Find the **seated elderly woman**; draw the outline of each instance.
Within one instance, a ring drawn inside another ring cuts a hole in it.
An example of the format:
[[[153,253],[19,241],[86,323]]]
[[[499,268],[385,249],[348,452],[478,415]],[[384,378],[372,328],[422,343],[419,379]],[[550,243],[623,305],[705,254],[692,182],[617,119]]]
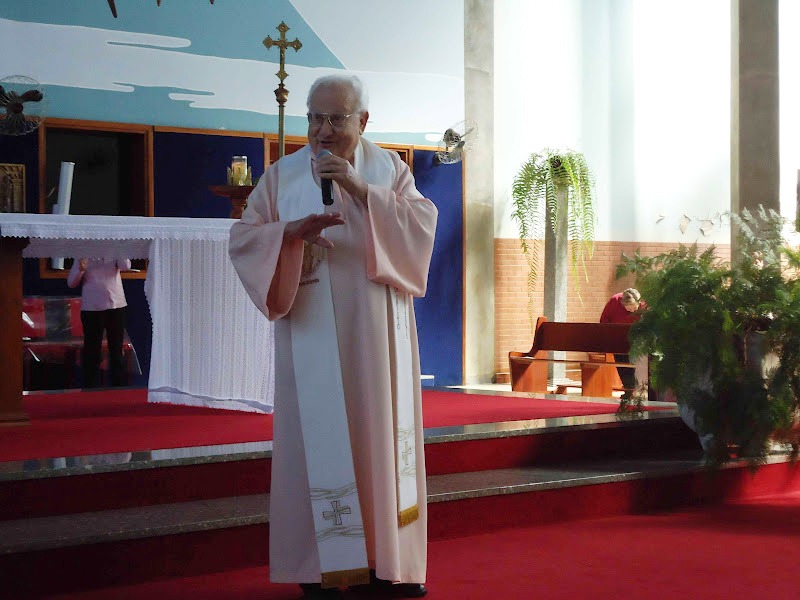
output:
[[[642,311],[646,306],[638,290],[632,288],[628,288],[623,291],[612,296],[605,305],[600,318],[600,323],[633,323],[639,319]],[[622,395],[622,399],[629,399],[637,384],[634,369],[629,367],[616,367],[625,390]],[[625,354],[615,354],[615,361],[620,362],[629,362],[629,356]]]

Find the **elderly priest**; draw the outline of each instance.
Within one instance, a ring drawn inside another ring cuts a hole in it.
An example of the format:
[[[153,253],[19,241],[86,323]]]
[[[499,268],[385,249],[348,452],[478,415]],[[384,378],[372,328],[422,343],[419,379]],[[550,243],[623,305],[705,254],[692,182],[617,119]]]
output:
[[[426,496],[419,360],[413,301],[425,293],[437,218],[436,206],[417,191],[412,174],[396,153],[382,149],[362,137],[368,118],[366,89],[357,77],[336,74],[315,80],[307,96],[309,145],[271,165],[251,195],[241,219],[231,229],[230,256],[251,299],[276,326],[276,384],[270,518],[270,571],[273,582],[299,582],[307,598],[340,597],[340,586],[415,598],[426,594]]]

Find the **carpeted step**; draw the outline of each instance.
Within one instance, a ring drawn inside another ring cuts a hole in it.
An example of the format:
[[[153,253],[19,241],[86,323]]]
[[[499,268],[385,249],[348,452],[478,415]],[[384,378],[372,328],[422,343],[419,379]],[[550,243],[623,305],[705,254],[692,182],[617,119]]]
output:
[[[239,444],[146,451],[5,463],[0,480],[0,504],[0,520],[37,517],[253,494],[269,493],[272,442],[249,442]],[[426,465],[429,475],[546,465],[566,462],[629,456],[644,458],[659,452],[689,450],[698,447],[696,436],[671,412],[646,413],[641,420],[620,420],[614,415],[595,415],[434,428],[425,430]]]
[[[108,461],[109,454],[19,463],[4,463],[8,468],[0,474],[0,520],[38,517],[180,502],[264,493],[268,492],[271,473],[271,442],[254,443],[127,453],[126,462]]]
[[[645,413],[634,419],[621,418],[615,414],[481,424],[458,427],[444,427],[425,430],[426,472],[432,475],[532,466],[541,466],[581,461],[628,457],[647,458],[665,453],[699,450],[697,436],[678,418],[676,409],[659,412]]]
[[[521,527],[455,539],[433,541],[428,545],[427,598],[482,600],[532,598],[539,600],[568,600],[585,598],[595,600],[664,600],[703,598],[793,600],[797,598],[796,568],[800,533],[800,492],[666,513],[626,516],[535,527]],[[58,595],[57,600],[295,600],[299,595],[297,585],[269,583],[268,567],[262,566],[217,573]],[[366,597],[347,594],[350,600]]]
[[[3,586],[14,597],[100,587],[265,564],[268,554],[268,497],[265,493],[245,496],[0,522],[0,573],[14,574]],[[644,512],[800,489],[800,472],[781,455],[754,473],[740,463],[709,474],[696,456],[680,452],[653,460],[594,461],[549,468],[523,468],[432,476],[429,480],[429,534],[432,541],[517,527]],[[103,565],[102,569],[86,569],[85,565]]]

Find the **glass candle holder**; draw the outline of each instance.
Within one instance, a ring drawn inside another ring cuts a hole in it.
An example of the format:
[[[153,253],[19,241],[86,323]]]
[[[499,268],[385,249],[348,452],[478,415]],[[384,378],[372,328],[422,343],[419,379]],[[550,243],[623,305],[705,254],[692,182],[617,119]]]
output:
[[[231,163],[232,183],[234,185],[245,185],[248,171],[247,160],[247,156],[234,156]]]

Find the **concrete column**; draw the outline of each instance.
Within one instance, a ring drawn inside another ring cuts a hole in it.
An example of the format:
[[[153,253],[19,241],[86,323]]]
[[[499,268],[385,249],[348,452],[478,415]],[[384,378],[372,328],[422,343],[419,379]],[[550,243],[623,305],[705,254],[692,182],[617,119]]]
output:
[[[550,321],[567,321],[567,295],[569,251],[568,218],[568,200],[566,188],[556,189],[558,207],[561,217],[553,225],[548,217],[545,229],[544,279],[544,300],[543,304],[544,316]],[[564,363],[548,363],[548,377],[551,383],[558,384],[565,378],[566,370]],[[550,358],[557,360],[563,360],[567,355],[563,352],[550,352]]]
[[[494,142],[494,0],[464,0],[465,117],[479,125],[479,138],[465,161],[464,193],[465,201],[464,344],[464,383],[490,383],[494,374],[494,179],[493,166]]]
[[[731,0],[732,70],[731,211],[737,212],[744,208],[752,211],[760,205],[780,212],[779,191],[779,54],[778,36],[779,0]]]

